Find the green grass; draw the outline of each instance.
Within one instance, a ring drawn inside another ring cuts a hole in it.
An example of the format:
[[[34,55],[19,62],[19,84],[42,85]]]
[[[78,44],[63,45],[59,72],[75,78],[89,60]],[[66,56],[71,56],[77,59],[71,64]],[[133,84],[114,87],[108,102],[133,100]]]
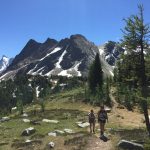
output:
[[[14,150],[17,148],[15,147],[11,147],[12,144],[17,143],[22,143],[27,139],[32,139],[36,140],[38,139],[42,141],[41,147],[38,149],[44,149],[45,145],[50,141],[53,141],[60,144],[56,145],[56,149],[60,149],[63,150],[67,148],[71,149],[76,145],[72,144],[75,140],[78,144],[78,147],[83,146],[87,142],[82,140],[81,144],[79,139],[79,142],[77,136],[81,137],[88,136],[87,128],[79,128],[76,123],[78,121],[88,121],[88,117],[87,115],[89,111],[92,107],[95,111],[95,112],[99,109],[98,107],[94,107],[89,104],[86,104],[82,102],[82,96],[84,91],[85,90],[79,87],[79,88],[74,89],[66,91],[51,95],[46,99],[45,104],[45,112],[41,113],[40,109],[40,105],[33,106],[32,104],[29,105],[24,108],[24,111],[29,115],[28,119],[33,120],[37,120],[39,121],[41,125],[32,125],[29,123],[25,123],[22,121],[23,117],[19,115],[17,114],[19,113],[14,113],[10,115],[11,119],[10,121],[2,123],[0,123],[0,141],[3,142],[7,142],[10,144],[6,145],[0,145],[0,150]],[[73,130],[77,133],[75,134],[67,135],[67,134],[56,136],[58,137],[49,137],[47,133],[52,132],[55,130],[65,130],[63,129],[68,128]],[[33,126],[36,130],[36,132],[32,135],[28,137],[25,137],[21,136],[22,131],[27,128]],[[124,128],[112,122],[108,122],[110,123],[106,124],[106,128],[110,128],[117,129]],[[60,123],[56,124],[42,122],[42,119],[52,119],[60,121],[58,122]],[[126,138],[129,134],[129,138],[131,133],[132,135],[132,130],[130,134],[130,132],[126,135],[126,131],[125,129],[125,133],[122,133]],[[33,115],[33,110],[34,106],[37,109],[36,114],[37,115]],[[120,139],[120,135],[118,132],[117,135]],[[64,145],[65,142],[69,144]],[[99,134],[99,131],[97,131],[97,134]],[[27,148],[25,149],[29,150],[31,149]]]
[[[84,109],[89,109],[87,105],[82,103],[79,101],[74,101],[77,97],[77,95],[81,93],[83,89],[79,88],[57,94],[51,95],[48,99],[47,97],[45,112],[41,113],[39,109],[37,109],[36,114],[37,115],[33,115],[33,106],[31,105],[25,107],[24,110],[29,115],[28,119],[33,120],[37,120],[39,121],[41,125],[32,125],[29,123],[25,123],[21,120],[24,118],[16,113],[11,114],[11,120],[7,122],[1,123],[0,124],[0,141],[6,142],[6,141],[10,143],[7,145],[2,145],[0,146],[0,150],[3,149],[13,149],[10,145],[16,142],[23,142],[27,139],[40,139],[44,141],[43,143],[44,143],[49,140],[54,139],[52,140],[57,140],[58,137],[59,141],[62,136],[63,140],[67,140],[74,136],[70,135],[65,134],[55,138],[53,137],[49,137],[47,133],[52,132],[55,130],[63,130],[67,128],[71,129],[77,133],[84,132],[82,131],[87,132],[87,128],[83,129],[78,127],[76,123],[78,121],[87,121],[87,113]],[[22,131],[27,128],[33,126],[36,130],[36,132],[32,135],[28,137],[25,137],[21,136]],[[54,119],[59,121],[59,123],[58,124],[48,123],[42,122],[42,119]],[[35,108],[40,108],[39,104]]]

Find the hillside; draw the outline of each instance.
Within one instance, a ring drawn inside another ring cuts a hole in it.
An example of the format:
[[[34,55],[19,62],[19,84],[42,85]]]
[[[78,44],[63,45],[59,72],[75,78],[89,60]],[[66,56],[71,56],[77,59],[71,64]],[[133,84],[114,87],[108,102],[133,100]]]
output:
[[[99,126],[96,122],[96,134],[89,134],[89,128],[79,128],[76,122],[87,122],[88,118],[87,113],[93,108],[96,114],[100,107],[93,106],[82,102],[82,95],[84,92],[84,88],[76,88],[71,90],[70,90],[48,96],[45,105],[45,110],[42,114],[40,105],[35,104],[27,105],[24,110],[24,116],[19,115],[16,110],[9,116],[10,120],[0,123],[0,150],[8,149],[14,150],[18,149],[27,150],[48,150],[47,146],[49,142],[55,142],[55,150],[72,150],[77,149],[90,150],[94,150],[103,148],[103,150],[115,150],[117,144],[120,139],[137,140],[143,140],[144,137],[140,134],[146,134],[145,130],[143,130],[144,126],[144,122],[142,124],[143,116],[138,110],[134,110],[134,112],[130,112],[125,109],[121,109],[117,107],[117,103],[114,104],[112,111],[108,113],[109,121],[106,125],[106,133],[110,139],[108,142],[104,142],[99,139]],[[34,133],[29,136],[20,136],[23,130],[30,127],[34,127],[36,129],[35,133]],[[42,119],[58,120],[58,123],[53,123],[43,122]],[[114,103],[115,102],[113,89],[110,93]],[[64,132],[64,129],[71,129],[71,133]],[[30,120],[32,122],[26,122],[22,119]],[[52,133],[57,130],[56,136]],[[52,132],[50,137],[48,133]],[[133,133],[137,135],[133,137]]]

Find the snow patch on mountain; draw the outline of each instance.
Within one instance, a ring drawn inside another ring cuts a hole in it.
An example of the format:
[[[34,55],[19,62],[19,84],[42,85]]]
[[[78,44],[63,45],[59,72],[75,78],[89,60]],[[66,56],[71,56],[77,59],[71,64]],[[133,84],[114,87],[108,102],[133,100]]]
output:
[[[103,55],[104,54],[104,50],[100,48],[99,47],[99,51],[100,55]]]
[[[79,70],[78,72],[79,65],[83,62],[80,62],[78,63],[73,67],[69,69],[61,71],[61,72],[57,75],[62,76],[72,77],[74,73],[76,76],[82,76],[81,72]]]
[[[44,60],[44,59],[52,54],[53,54],[61,50],[61,48],[60,47],[56,47],[53,51],[47,54],[47,55],[40,59],[40,61]]]
[[[49,72],[44,75],[46,76],[51,76],[51,75],[53,71],[52,69],[50,72],[49,70]]]
[[[30,73],[32,75],[39,75],[37,74],[42,75],[42,72],[45,67],[44,65],[43,67],[34,72]]]
[[[68,52],[65,50],[60,57],[58,61],[55,66],[57,67],[55,68],[61,68],[60,64],[63,59],[64,55]]]
[[[37,71],[39,75],[43,76],[42,75],[42,73],[44,70],[45,66],[44,66]]]
[[[68,70],[64,70],[62,71],[57,75],[59,76],[63,76],[72,77],[72,75],[68,73]]]
[[[4,80],[2,79],[7,76],[7,75],[12,73],[14,71],[11,71],[4,74],[5,75],[0,76],[0,80]]]
[[[105,58],[106,60],[110,58],[110,55],[107,55]]]
[[[127,55],[128,53],[126,49],[124,52],[124,55]]]
[[[37,68],[38,64],[35,64],[37,65],[26,74],[32,74],[36,68]]]
[[[75,71],[79,74],[76,76],[82,76],[82,75],[80,71],[78,71],[79,65],[83,62],[80,62],[74,67]]]
[[[0,61],[0,73],[1,73],[6,70],[7,67],[11,64],[12,60],[12,58],[9,58],[4,55],[3,55],[1,60]]]
[[[56,47],[50,54],[50,55],[55,53],[61,50],[61,47]]]
[[[38,98],[40,93],[39,86],[37,86],[36,89],[36,97]]]
[[[113,72],[109,70],[110,73],[113,77],[114,75],[114,73]]]

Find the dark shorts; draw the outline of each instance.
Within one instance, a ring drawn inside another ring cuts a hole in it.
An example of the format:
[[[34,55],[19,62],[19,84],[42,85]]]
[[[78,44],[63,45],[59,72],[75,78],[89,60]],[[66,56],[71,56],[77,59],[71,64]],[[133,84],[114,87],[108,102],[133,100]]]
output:
[[[91,119],[92,120],[89,120],[90,125],[92,122],[94,125],[95,121],[95,120]]]
[[[101,120],[100,118],[99,123],[104,123],[105,125],[106,121],[107,120]]]

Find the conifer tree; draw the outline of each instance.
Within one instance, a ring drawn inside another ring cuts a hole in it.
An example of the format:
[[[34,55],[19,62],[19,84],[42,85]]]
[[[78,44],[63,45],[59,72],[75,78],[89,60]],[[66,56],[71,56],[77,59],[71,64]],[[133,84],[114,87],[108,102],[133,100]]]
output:
[[[147,90],[147,81],[145,68],[144,49],[148,49],[148,42],[150,35],[150,29],[149,25],[145,24],[144,21],[144,17],[143,13],[144,9],[142,5],[138,5],[139,13],[138,15],[133,15],[126,19],[124,19],[126,24],[126,25],[122,31],[123,31],[123,43],[128,51],[128,52],[132,54],[132,53],[136,52],[138,53],[140,57],[139,64],[140,64],[139,69],[140,74],[138,79],[141,90],[141,94],[144,99],[143,98],[142,106],[141,104],[144,113],[146,124],[147,129],[150,136],[150,126],[148,114],[148,105],[146,100],[148,91]]]
[[[99,88],[101,89],[102,88],[103,80],[103,75],[102,71],[101,64],[98,52],[95,57],[95,59],[91,66],[90,67],[88,78],[88,80],[89,88],[92,94],[95,94],[96,93],[96,89]]]

